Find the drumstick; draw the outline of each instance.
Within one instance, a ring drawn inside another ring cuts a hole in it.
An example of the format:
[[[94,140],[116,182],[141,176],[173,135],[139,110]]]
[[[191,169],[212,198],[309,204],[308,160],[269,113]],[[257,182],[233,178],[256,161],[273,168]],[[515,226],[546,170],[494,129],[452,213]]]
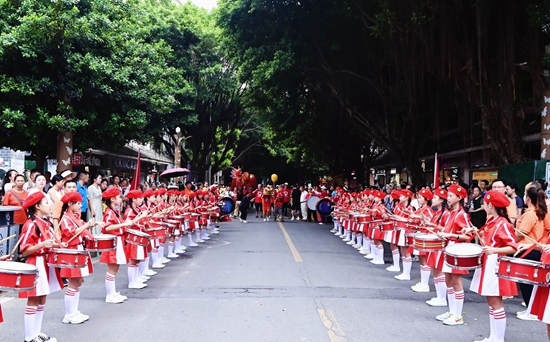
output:
[[[21,235],[21,236],[18,241],[15,245],[11,252],[10,251],[9,257],[11,258],[15,252],[17,248],[21,242],[24,236],[25,235]]]
[[[479,240],[481,245],[484,246],[486,246],[486,244],[483,238],[479,235],[477,227],[473,226],[473,229],[475,234]]]
[[[0,239],[0,243],[2,243],[11,239],[15,237],[16,237],[17,234],[14,234],[12,235],[1,240]]]
[[[527,235],[520,230],[515,228],[513,229],[517,232],[518,232],[527,239],[535,244],[540,247],[542,247],[544,246],[537,241]]]

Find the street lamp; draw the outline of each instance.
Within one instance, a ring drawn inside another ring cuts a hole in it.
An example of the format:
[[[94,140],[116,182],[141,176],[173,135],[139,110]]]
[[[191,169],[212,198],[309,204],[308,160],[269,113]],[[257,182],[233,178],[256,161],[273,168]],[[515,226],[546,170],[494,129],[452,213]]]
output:
[[[193,136],[181,137],[181,130],[179,126],[175,128],[176,135],[175,133],[174,137],[176,144],[175,143],[174,157],[174,164],[175,168],[181,168],[181,153],[182,145],[184,149],[185,147],[185,141]],[[180,177],[176,177],[176,182],[180,180]]]

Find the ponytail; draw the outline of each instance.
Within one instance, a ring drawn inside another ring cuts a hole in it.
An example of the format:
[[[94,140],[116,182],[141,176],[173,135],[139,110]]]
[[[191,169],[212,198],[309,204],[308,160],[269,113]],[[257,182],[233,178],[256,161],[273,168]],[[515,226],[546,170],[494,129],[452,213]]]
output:
[[[527,191],[527,196],[535,207],[535,212],[538,219],[542,221],[548,213],[548,209],[546,205],[546,196],[545,192],[541,189],[537,187],[530,187]]]
[[[496,211],[498,216],[503,217],[510,223],[512,223],[511,222],[507,214],[507,208],[505,207],[495,207]]]

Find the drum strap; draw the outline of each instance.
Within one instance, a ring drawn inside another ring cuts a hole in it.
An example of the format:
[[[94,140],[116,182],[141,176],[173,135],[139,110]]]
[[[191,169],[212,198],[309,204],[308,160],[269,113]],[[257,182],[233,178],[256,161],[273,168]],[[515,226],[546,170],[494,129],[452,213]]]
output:
[[[533,244],[530,248],[525,251],[519,258],[520,259],[522,259],[528,255],[537,245],[538,244]],[[540,244],[545,237],[544,233],[543,235],[537,242]]]

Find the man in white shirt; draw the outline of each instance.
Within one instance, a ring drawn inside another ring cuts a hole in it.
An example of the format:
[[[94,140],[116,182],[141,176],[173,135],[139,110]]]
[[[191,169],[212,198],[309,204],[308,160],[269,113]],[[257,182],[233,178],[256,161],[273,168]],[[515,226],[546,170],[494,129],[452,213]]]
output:
[[[302,214],[302,220],[305,221],[307,220],[308,214],[307,202],[308,194],[309,194],[307,190],[303,187],[301,187],[302,193],[301,191],[300,200],[300,206]]]

